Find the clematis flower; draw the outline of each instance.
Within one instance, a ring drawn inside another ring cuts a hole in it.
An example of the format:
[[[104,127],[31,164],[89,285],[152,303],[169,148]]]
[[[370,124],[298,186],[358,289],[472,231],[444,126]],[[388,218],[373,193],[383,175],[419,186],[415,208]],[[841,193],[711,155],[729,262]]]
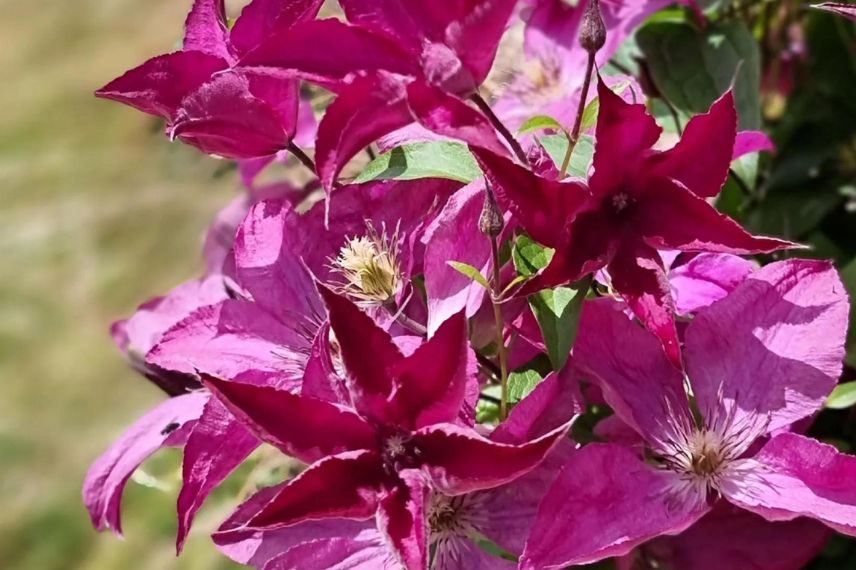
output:
[[[771,264],[753,274],[725,298],[698,312],[686,331],[687,374],[701,419],[694,419],[681,374],[666,358],[654,337],[617,311],[608,300],[591,302],[584,309],[574,357],[583,373],[600,383],[604,397],[621,420],[635,430],[645,442],[645,452],[619,444],[599,443],[587,445],[572,456],[542,503],[521,562],[522,569],[555,569],[625,554],[651,538],[679,534],[695,524],[719,502],[725,502],[774,522],[809,517],[845,534],[856,535],[856,459],[818,441],[780,429],[819,411],[840,375],[849,304],[843,287],[830,263],[796,260]]]
[[[158,56],[127,72],[96,92],[97,96],[121,102],[168,121],[166,131],[170,139],[178,138],[207,153],[229,158],[250,158],[271,155],[286,148],[297,132],[299,98],[298,83],[294,78],[261,76],[243,73],[233,68],[239,59],[258,45],[271,33],[314,18],[323,2],[319,0],[255,0],[245,8],[231,29],[227,22],[223,0],[195,0],[187,19],[184,45],[181,51]]]
[[[556,251],[549,266],[520,289],[521,295],[577,280],[606,266],[614,287],[641,321],[661,339],[671,361],[679,366],[681,359],[672,303],[658,250],[744,254],[770,252],[795,245],[775,238],[754,237],[729,218],[715,210],[705,199],[715,196],[724,185],[735,148],[737,118],[731,91],[720,98],[706,114],[693,117],[678,144],[663,153],[652,149],[662,131],[643,106],[626,103],[599,80],[600,109],[597,125],[593,172],[587,186],[574,182],[564,183],[561,191],[557,183],[543,180],[507,160],[477,147],[471,147],[501,200],[510,207],[525,230],[536,240]]]
[[[754,570],[760,568],[772,570],[801,570],[822,550],[831,533],[827,527],[811,519],[801,518],[783,522],[768,522],[759,516],[721,502],[698,522],[679,535],[672,537],[661,537],[640,546],[634,552],[618,560],[618,570],[653,570],[659,568],[674,568],[684,570]]]
[[[296,74],[337,92],[337,97],[327,110],[319,126],[316,148],[316,160],[320,178],[327,191],[331,191],[339,173],[350,158],[377,139],[412,123],[417,115],[426,113],[410,110],[409,99],[425,102],[414,90],[437,89],[442,93],[465,98],[473,94],[488,75],[501,38],[515,5],[515,0],[455,0],[402,2],[398,0],[342,0],[340,4],[350,24],[331,19],[307,22],[273,35],[240,61],[241,68],[272,76]],[[336,54],[319,54],[316,45],[328,45]],[[496,136],[484,119],[485,138]]]
[[[311,466],[286,484],[247,521],[247,528],[281,529],[309,521],[336,518],[363,520],[375,519],[379,529],[394,550],[401,565],[409,569],[423,569],[428,561],[426,506],[431,490],[454,496],[496,487],[526,474],[543,459],[569,427],[564,425],[539,438],[521,445],[495,443],[478,435],[473,429],[456,424],[476,364],[468,345],[465,319],[462,313],[444,323],[433,337],[406,358],[393,343],[391,337],[354,304],[326,288],[321,288],[346,369],[354,410],[323,401],[270,388],[208,378],[204,380],[214,394],[264,440]]]
[[[852,20],[856,21],[856,7],[849,3],[835,2],[822,2],[824,3],[810,5],[811,7],[831,12]]]

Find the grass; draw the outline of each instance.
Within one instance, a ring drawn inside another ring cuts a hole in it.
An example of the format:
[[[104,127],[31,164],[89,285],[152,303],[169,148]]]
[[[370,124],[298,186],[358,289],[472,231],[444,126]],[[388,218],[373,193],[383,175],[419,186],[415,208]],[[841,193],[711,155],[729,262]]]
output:
[[[239,190],[233,176],[214,177],[220,163],[162,137],[154,120],[114,103],[96,100],[91,92],[132,65],[175,46],[189,1],[165,0],[73,0],[49,3],[1,0],[0,34],[4,39],[0,68],[6,81],[0,95],[0,261],[0,379],[3,389],[0,411],[0,567],[18,570],[212,569],[233,567],[220,560],[207,535],[230,508],[225,500],[204,509],[183,557],[174,558],[176,454],[167,454],[145,468],[160,473],[171,489],[164,491],[129,482],[124,511],[125,540],[93,532],[78,491],[88,465],[136,417],[163,396],[127,368],[106,333],[111,320],[129,314],[137,304],[199,273],[201,236],[212,215]]]

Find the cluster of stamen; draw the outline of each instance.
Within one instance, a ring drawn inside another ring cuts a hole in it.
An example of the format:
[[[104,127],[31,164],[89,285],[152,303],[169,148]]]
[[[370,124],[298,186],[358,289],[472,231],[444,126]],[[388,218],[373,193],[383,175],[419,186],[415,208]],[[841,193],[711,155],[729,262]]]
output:
[[[615,214],[623,214],[633,203],[633,199],[625,190],[612,195],[609,199],[611,206]]]
[[[408,434],[402,433],[392,433],[384,437],[381,444],[382,459],[385,471],[390,475],[395,475],[405,469],[414,468],[418,466],[420,458],[421,452]]]
[[[371,224],[367,222],[367,231],[365,236],[348,238],[338,255],[331,263],[331,269],[343,277],[343,282],[337,285],[340,292],[366,304],[381,305],[392,302],[400,289],[402,280],[399,264],[398,229],[388,238],[384,227],[379,234]]]
[[[443,541],[453,537],[476,536],[478,532],[474,524],[478,518],[478,495],[472,494],[456,496],[448,496],[438,493],[433,493],[429,507],[428,519],[432,542]]]

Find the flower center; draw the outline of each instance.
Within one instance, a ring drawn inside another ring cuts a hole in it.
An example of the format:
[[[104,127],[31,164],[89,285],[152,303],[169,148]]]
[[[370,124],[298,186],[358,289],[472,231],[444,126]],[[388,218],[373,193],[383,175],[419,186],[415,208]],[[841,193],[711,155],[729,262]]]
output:
[[[421,452],[415,444],[409,434],[401,433],[393,433],[383,438],[381,445],[381,451],[384,468],[387,473],[392,476],[405,469],[418,467],[420,459]]]
[[[682,479],[688,483],[697,491],[703,495],[718,489],[721,476],[733,458],[732,449],[718,432],[704,428],[694,430],[686,436],[680,444],[675,446],[675,452],[665,459],[670,468],[683,475]]]
[[[428,514],[428,520],[431,533],[431,542],[439,542],[453,537],[468,536],[476,536],[478,532],[476,526],[478,519],[478,494],[467,494],[453,497],[434,492],[431,497]]]
[[[610,201],[614,213],[619,215],[626,211],[634,202],[633,198],[625,191],[621,191],[611,196]]]
[[[338,286],[341,292],[367,304],[380,305],[391,302],[400,289],[402,279],[398,259],[398,239],[397,230],[391,237],[387,237],[386,232],[377,233],[371,224],[367,222],[367,232],[365,236],[348,239],[331,265],[333,271],[341,275],[345,281]]]

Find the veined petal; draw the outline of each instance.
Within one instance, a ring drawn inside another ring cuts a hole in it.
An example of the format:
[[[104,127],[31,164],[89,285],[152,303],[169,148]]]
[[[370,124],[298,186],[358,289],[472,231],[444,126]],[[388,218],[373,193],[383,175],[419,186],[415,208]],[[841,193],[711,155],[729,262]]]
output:
[[[715,102],[707,113],[694,116],[687,124],[680,141],[672,148],[664,152],[653,155],[650,160],[650,167],[654,176],[670,177],[680,182],[691,191],[704,198],[716,196],[720,191],[728,176],[729,167],[732,159],[737,133],[737,116],[733,93],[730,89]]]
[[[680,347],[674,315],[675,310],[668,281],[659,255],[655,250],[643,244],[630,242],[621,244],[608,267],[612,285],[647,329],[656,335],[661,342],[668,358],[679,369],[682,363]]]
[[[754,437],[783,428],[818,411],[838,380],[841,371],[848,314],[848,300],[843,286],[831,263],[811,260],[789,260],[768,265],[751,275],[729,295],[722,300],[698,312],[685,334],[688,375],[701,411],[709,425],[714,425],[748,438],[747,430],[752,428]]]
[[[570,565],[585,564],[628,553],[635,547],[657,536],[678,534],[700,519],[708,509],[703,497],[683,495],[675,491],[679,476],[668,471],[658,470],[646,464],[636,453],[622,446],[607,444],[589,444],[572,455],[543,500],[520,562],[521,570],[558,570]]]
[[[391,489],[379,502],[377,514],[378,527],[395,552],[398,560],[405,570],[423,570],[428,565],[428,532],[426,516],[427,500],[430,492],[426,482],[419,471],[406,470],[398,475],[403,483]]]
[[[92,465],[86,475],[83,486],[83,501],[90,514],[93,526],[98,530],[112,529],[118,535],[122,535],[120,508],[123,491],[128,480],[134,472],[144,461],[161,447],[183,443],[189,429],[199,417],[209,396],[203,392],[193,392],[167,400],[149,411],[138,420],[102,455]]]
[[[375,429],[353,411],[329,402],[299,395],[265,386],[257,386],[203,376],[203,382],[236,418],[254,431],[259,438],[306,463],[311,463],[328,456],[345,452],[376,448],[378,439]]]
[[[600,104],[596,130],[596,144],[593,164],[594,172],[590,180],[590,186],[593,192],[599,195],[613,190],[625,184],[628,178],[636,169],[640,159],[658,140],[662,130],[648,113],[644,104],[629,104],[616,94],[598,76],[598,95]]]
[[[314,19],[324,0],[254,0],[245,7],[236,21],[231,32],[231,41],[239,54],[244,54],[256,47],[271,34],[285,30],[300,22]]]
[[[390,413],[395,415],[398,425],[408,425],[416,429],[440,423],[453,422],[459,415],[465,401],[468,383],[476,381],[477,368],[474,354],[469,347],[467,321],[463,312],[459,312],[443,323],[429,340],[418,347],[414,353],[389,368],[390,373],[394,380],[394,387],[389,404]]]
[[[437,542],[431,570],[517,570],[517,564],[495,555],[490,554],[467,537],[452,536],[444,540]]]
[[[312,465],[281,488],[279,492],[247,522],[247,527],[271,529],[285,528],[302,522],[335,518],[366,520],[375,515],[379,502],[378,492],[384,476],[379,455],[372,452],[364,451],[354,451],[328,457]]]
[[[803,516],[813,518],[844,534],[856,537],[856,489],[853,484],[856,473],[856,457],[839,453],[834,447],[803,436],[791,433],[783,433],[770,440],[754,458],[737,462],[733,467],[734,474],[723,484],[721,491],[728,500],[771,521],[787,521]]]
[[[183,51],[158,56],[129,71],[95,92],[97,96],[126,104],[146,113],[162,117],[169,120],[175,116],[183,99],[210,79],[213,74],[228,67],[228,63],[219,57],[197,51]]]
[[[649,245],[657,249],[675,249],[687,252],[701,252],[730,253],[738,255],[772,252],[797,247],[794,243],[771,237],[757,237],[750,234],[732,219],[719,212],[701,197],[694,194],[678,183],[665,178],[653,178],[645,182],[646,187],[637,204],[634,221],[635,227]]]
[[[185,445],[182,476],[183,482],[177,503],[178,517],[177,550],[180,554],[195,514],[212,490],[225,480],[259,445],[258,439],[242,424],[215,398],[209,398]]]
[[[372,523],[371,528],[354,537],[336,537],[319,539],[312,537],[296,545],[268,562],[261,570],[400,570],[400,566],[390,548],[384,542]]]
[[[436,425],[414,432],[413,441],[418,450],[423,472],[429,477],[434,488],[447,495],[457,495],[492,488],[514,480],[530,471],[540,463],[551,449],[564,437],[570,427],[569,422],[537,439],[521,444],[514,445],[497,443],[483,438],[470,429],[465,429],[449,424]]]
[[[226,61],[232,61],[234,56],[230,49],[228,28],[225,10],[224,0],[195,0],[185,22],[185,35],[183,45],[184,51],[198,51],[219,57]]]
[[[666,357],[657,338],[633,322],[610,299],[588,301],[583,308],[578,337],[575,344],[574,361],[581,371],[598,382],[608,403],[619,417],[658,449],[663,442],[673,441],[676,433],[682,433],[683,428],[693,425],[689,404],[684,390],[682,374]]]
[[[480,165],[502,205],[512,210],[526,231],[538,242],[549,247],[556,248],[566,245],[568,237],[568,228],[577,211],[589,196],[586,186],[578,182],[559,182],[541,178],[507,158],[480,147],[470,146]]]
[[[812,7],[828,11],[851,20],[856,21],[856,7],[849,3],[837,2],[821,2],[823,3],[812,5]]]
[[[725,297],[758,268],[757,263],[733,255],[704,253],[696,256],[686,263],[670,270],[668,274],[669,282],[677,313],[687,315],[695,312]]]

